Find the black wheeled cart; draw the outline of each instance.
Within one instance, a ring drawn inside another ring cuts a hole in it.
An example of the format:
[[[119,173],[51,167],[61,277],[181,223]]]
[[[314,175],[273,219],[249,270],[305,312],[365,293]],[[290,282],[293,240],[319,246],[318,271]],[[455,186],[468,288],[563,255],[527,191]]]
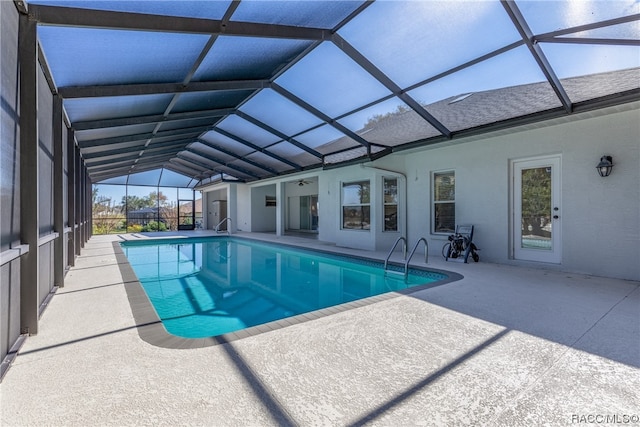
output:
[[[443,246],[442,253],[446,261],[454,261],[467,263],[470,255],[475,262],[479,261],[478,249],[473,241],[474,225],[458,225],[456,228],[456,233],[448,237],[448,242]]]

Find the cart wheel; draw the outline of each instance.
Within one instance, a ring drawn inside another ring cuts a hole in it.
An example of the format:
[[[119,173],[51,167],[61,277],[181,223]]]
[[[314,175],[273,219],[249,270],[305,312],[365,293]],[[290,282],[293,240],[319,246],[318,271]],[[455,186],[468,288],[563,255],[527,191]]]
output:
[[[479,255],[475,252],[472,253],[472,257],[474,261],[474,262],[478,262],[479,260]]]
[[[451,243],[447,243],[443,246],[442,250],[442,254],[445,259],[447,259],[450,257],[451,253]]]

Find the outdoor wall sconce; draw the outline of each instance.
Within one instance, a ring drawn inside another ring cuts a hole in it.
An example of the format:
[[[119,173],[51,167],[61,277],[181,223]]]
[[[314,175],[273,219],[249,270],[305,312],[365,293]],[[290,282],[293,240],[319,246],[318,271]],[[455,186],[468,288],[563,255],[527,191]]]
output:
[[[596,167],[598,172],[601,177],[608,177],[610,174],[612,170],[613,165],[611,156],[602,156],[599,163]]]

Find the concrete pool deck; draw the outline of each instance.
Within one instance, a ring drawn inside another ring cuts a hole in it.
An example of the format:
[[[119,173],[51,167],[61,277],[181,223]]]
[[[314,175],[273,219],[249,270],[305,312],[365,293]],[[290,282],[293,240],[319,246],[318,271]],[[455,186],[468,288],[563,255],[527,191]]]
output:
[[[28,337],[0,385],[0,426],[200,425],[221,426],[491,425],[560,425],[613,422],[640,425],[640,283],[532,268],[481,263],[445,263],[432,247],[428,267],[458,272],[465,277],[453,283],[404,295],[216,346],[181,350],[153,346],[140,339],[112,244],[116,236],[95,236],[88,242],[42,316],[38,335]],[[262,238],[344,252],[350,251],[299,237],[256,236]],[[361,255],[384,259],[386,253],[352,251]],[[416,265],[425,266],[416,255]]]

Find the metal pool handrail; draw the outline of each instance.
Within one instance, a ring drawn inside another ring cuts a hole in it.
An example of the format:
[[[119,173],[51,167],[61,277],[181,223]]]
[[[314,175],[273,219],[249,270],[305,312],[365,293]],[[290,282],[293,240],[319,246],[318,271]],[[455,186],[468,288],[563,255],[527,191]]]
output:
[[[385,260],[384,267],[385,272],[386,272],[388,264],[389,259],[400,241],[403,241],[403,259],[406,259],[407,247],[407,242],[406,238],[401,236],[396,241],[387,256]]]
[[[232,222],[231,218],[227,217],[226,217],[218,223],[215,228],[216,233],[220,233],[219,229],[221,225],[225,223],[225,221],[228,222],[227,229],[227,234],[230,235],[230,230]]]
[[[411,259],[419,245],[422,240],[425,244],[425,264],[428,263],[428,243],[426,239],[427,238],[422,237],[418,241],[414,246],[409,256],[406,260],[405,262],[404,273],[405,280],[407,279],[408,275],[408,269],[409,263]]]

